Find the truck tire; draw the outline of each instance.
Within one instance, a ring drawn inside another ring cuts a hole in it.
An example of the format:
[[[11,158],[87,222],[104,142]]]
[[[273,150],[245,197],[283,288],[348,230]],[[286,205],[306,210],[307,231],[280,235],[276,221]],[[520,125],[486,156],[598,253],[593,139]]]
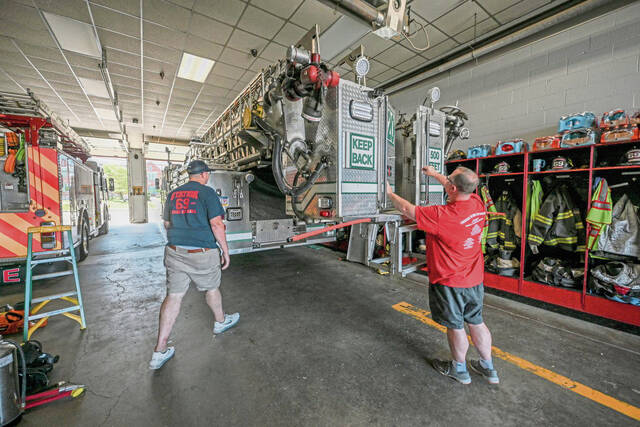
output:
[[[103,215],[104,221],[102,225],[99,229],[99,235],[104,235],[108,234],[109,230],[109,219],[108,210],[105,209],[104,216]]]
[[[87,221],[83,219],[81,228],[80,241],[78,246],[79,250],[79,256],[77,260],[82,261],[88,257],[89,253],[89,242],[90,238],[89,233],[89,227]]]

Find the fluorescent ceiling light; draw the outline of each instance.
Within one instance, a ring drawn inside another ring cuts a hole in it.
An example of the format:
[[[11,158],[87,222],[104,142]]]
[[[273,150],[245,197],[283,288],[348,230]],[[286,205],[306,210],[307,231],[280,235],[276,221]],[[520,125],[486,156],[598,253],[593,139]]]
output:
[[[117,118],[113,110],[114,109],[104,108],[95,108],[95,110],[100,118],[104,120],[118,121],[117,120]]]
[[[355,43],[371,31],[371,28],[343,14],[339,19],[320,35],[320,53],[323,60],[330,61],[346,49],[350,51],[349,47]]]
[[[97,80],[79,77],[79,79],[87,94],[93,96],[104,98],[110,98],[106,88],[104,81]]]
[[[202,83],[206,80],[215,62],[213,60],[197,56],[184,52],[180,65],[177,76],[181,78],[196,81]]]
[[[95,34],[91,25],[66,17],[53,14],[48,12],[44,12],[45,17],[55,36],[63,49],[89,56],[101,58],[102,52],[98,47],[98,43]]]

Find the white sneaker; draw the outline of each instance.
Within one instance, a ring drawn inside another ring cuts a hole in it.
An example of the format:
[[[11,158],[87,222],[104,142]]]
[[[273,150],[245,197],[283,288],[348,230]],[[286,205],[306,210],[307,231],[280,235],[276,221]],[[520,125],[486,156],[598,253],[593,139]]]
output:
[[[214,331],[213,329],[214,334],[219,334],[224,332],[237,324],[240,316],[238,312],[233,314],[225,314],[225,320],[221,323],[216,321],[214,325]]]
[[[175,348],[172,346],[167,348],[164,352],[153,352],[152,358],[149,364],[149,368],[155,370],[160,368],[169,360],[174,356],[175,352]]]

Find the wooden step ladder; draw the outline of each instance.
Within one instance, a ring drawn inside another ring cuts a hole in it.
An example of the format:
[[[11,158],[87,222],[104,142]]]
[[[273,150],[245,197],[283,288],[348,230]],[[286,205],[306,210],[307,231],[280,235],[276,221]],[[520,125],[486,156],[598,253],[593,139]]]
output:
[[[74,320],[80,324],[81,329],[85,329],[86,325],[78,274],[76,258],[71,230],[71,226],[43,226],[28,228],[28,249],[26,265],[24,329],[23,336],[24,341],[29,340],[31,336],[49,317],[61,314]],[[75,290],[58,294],[32,299],[32,281],[65,276],[73,274],[75,283]],[[65,233],[67,237],[67,247],[55,252],[56,257],[34,259],[34,255],[50,255],[52,251],[32,252],[33,234],[52,233],[59,232],[61,239]],[[32,270],[36,265],[54,262],[70,262],[73,269],[64,271],[52,273],[33,275]],[[72,304],[72,306],[43,313],[38,313],[45,305],[56,299],[64,300]],[[38,320],[33,326],[29,327],[29,321]],[[32,310],[31,307],[33,303],[37,304]],[[79,311],[79,316],[73,313]]]

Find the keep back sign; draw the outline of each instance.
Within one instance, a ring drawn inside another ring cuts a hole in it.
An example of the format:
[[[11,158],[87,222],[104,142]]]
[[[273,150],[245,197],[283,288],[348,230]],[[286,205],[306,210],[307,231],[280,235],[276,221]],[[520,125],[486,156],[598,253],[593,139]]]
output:
[[[353,133],[349,133],[349,137],[348,168],[375,170],[375,137]]]

